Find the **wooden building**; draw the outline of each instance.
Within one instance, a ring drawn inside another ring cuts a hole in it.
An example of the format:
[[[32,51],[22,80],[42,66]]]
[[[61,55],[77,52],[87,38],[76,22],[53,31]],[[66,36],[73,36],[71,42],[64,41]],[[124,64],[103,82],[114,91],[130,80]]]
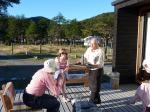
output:
[[[112,4],[115,8],[115,25],[113,43],[113,69],[114,71],[118,71],[120,74],[120,82],[123,83],[130,83],[138,81],[136,80],[141,80],[141,70],[142,66],[141,66],[143,59],[147,59],[150,58],[150,0],[115,0]]]

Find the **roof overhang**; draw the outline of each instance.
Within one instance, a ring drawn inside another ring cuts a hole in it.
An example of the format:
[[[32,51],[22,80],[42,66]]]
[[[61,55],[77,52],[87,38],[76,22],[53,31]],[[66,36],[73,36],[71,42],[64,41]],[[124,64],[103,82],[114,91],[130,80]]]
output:
[[[112,5],[116,7],[118,9],[130,6],[137,6],[145,4],[150,3],[150,0],[114,0],[116,1],[112,2]]]
[[[125,2],[127,0],[114,0],[116,1],[112,2],[113,7],[114,6],[121,3]]]

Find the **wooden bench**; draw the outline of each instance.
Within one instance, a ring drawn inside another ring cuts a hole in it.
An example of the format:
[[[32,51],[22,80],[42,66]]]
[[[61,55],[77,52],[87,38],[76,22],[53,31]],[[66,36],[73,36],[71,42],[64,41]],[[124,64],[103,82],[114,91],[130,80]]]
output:
[[[44,109],[38,109],[34,110],[24,104],[23,105],[22,97],[20,96],[21,98],[15,98],[17,97],[16,94],[14,87],[12,82],[9,82],[5,85],[5,89],[3,86],[3,88],[0,92],[1,102],[3,106],[2,109],[3,112],[20,112],[24,111],[33,112],[43,112],[47,110]]]
[[[84,72],[84,76],[77,78],[75,78],[67,80],[67,84],[71,84],[76,83],[76,84],[81,83],[83,83],[86,88],[89,84],[88,77],[89,72],[88,68],[84,65],[70,65],[69,67],[69,71],[68,69],[69,73],[71,71],[75,71],[73,72],[78,71],[83,71]],[[74,74],[70,74],[68,75],[72,75]]]

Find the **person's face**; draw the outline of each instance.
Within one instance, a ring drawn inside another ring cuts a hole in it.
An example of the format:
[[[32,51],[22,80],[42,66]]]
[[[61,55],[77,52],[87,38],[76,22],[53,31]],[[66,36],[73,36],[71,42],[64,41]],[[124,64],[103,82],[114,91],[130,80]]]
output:
[[[61,55],[62,59],[66,59],[67,57],[67,53],[62,52]]]
[[[146,64],[143,66],[146,68],[148,68],[148,65]]]
[[[94,40],[92,41],[91,42],[91,47],[93,50],[97,49],[98,45],[96,41]]]

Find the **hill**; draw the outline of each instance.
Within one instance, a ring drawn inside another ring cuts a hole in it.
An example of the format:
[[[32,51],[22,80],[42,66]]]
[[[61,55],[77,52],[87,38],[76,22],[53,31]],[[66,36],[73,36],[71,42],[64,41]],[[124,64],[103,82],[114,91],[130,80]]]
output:
[[[36,23],[41,20],[43,20],[48,21],[46,22],[53,21],[45,17],[39,16],[35,16],[37,17],[31,17],[26,19],[29,21],[34,21]]]
[[[106,23],[107,24],[111,21],[114,21],[114,12],[109,12],[107,13],[103,13],[99,15],[93,17],[80,21],[80,22],[83,26],[90,27],[94,25],[95,26],[96,25],[97,27],[97,24]],[[112,22],[112,23],[113,23],[114,22]]]

